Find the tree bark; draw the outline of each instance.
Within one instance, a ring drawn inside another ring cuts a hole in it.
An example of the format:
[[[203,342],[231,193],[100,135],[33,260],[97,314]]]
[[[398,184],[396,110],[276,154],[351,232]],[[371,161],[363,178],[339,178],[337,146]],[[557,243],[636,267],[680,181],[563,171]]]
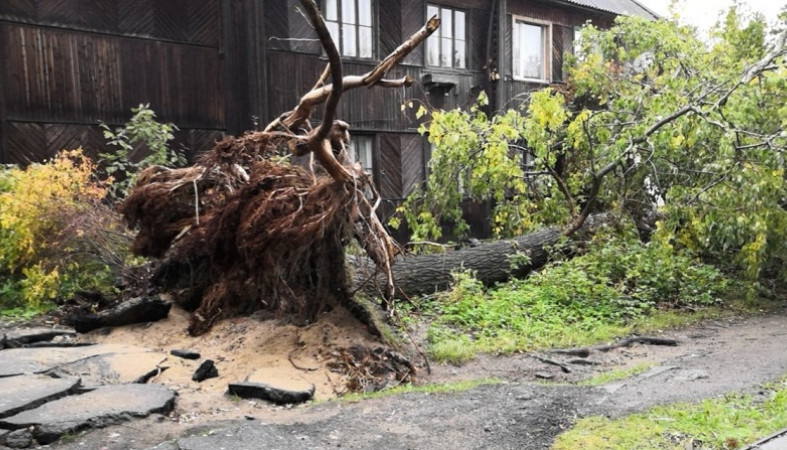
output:
[[[406,299],[419,295],[425,295],[445,290],[451,285],[453,272],[465,270],[474,271],[477,279],[487,285],[505,281],[511,278],[521,278],[545,265],[549,258],[548,247],[558,243],[564,237],[564,230],[556,227],[542,230],[514,238],[484,243],[478,246],[445,253],[413,256],[398,259],[392,269],[396,285],[395,298]],[[569,239],[573,241],[584,241],[596,230],[608,222],[606,215],[589,216]],[[356,270],[354,277],[357,288],[371,295],[379,295],[377,285],[385,280],[381,275],[371,279],[363,270]],[[530,259],[529,263],[512,267],[512,258],[516,258],[518,252],[527,255]]]

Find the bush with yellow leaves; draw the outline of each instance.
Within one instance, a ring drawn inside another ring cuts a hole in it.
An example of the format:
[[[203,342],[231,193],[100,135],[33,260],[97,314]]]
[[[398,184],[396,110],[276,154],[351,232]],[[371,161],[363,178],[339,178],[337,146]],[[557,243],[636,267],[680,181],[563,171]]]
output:
[[[98,291],[106,294],[114,290],[119,276],[126,266],[130,239],[116,214],[104,203],[111,180],[97,180],[95,163],[78,149],[61,152],[48,162],[30,165],[25,168],[9,166],[0,169],[0,311],[7,313],[34,312],[44,310],[57,299],[65,298],[80,290]]]

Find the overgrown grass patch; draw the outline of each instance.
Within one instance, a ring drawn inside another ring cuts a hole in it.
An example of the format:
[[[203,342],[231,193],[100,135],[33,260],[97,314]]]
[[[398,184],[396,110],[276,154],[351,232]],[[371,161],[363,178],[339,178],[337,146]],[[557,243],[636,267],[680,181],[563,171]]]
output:
[[[553,446],[553,450],[578,450],[585,449],[602,450],[661,449],[692,448],[715,449],[733,449],[740,448],[787,426],[787,378],[765,387],[767,399],[757,398],[750,395],[736,394],[728,395],[722,398],[706,400],[700,403],[684,403],[663,407],[655,407],[643,413],[628,416],[614,420],[598,416],[580,419],[573,429],[559,436]]]
[[[437,361],[457,364],[468,360],[478,353],[514,353],[554,347],[584,346],[611,340],[637,332],[644,333],[689,324],[698,320],[725,314],[730,308],[722,299],[730,284],[720,271],[695,259],[660,246],[614,239],[594,246],[589,252],[570,260],[554,262],[525,280],[516,280],[487,289],[471,273],[463,272],[454,274],[454,285],[450,291],[420,300],[403,315],[419,313],[429,322],[427,338],[430,355]]]
[[[580,381],[577,385],[584,386],[598,386],[612,382],[626,379],[645,372],[654,366],[652,363],[641,363],[629,368],[618,369],[606,372],[602,372],[588,379]]]

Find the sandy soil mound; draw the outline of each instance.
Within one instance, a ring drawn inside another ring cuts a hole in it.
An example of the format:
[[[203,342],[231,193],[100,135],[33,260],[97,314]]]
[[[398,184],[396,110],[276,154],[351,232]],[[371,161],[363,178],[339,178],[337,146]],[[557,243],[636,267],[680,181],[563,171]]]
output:
[[[214,420],[220,415],[223,420],[253,415],[261,408],[270,409],[274,407],[262,401],[242,400],[226,394],[228,384],[244,380],[262,382],[285,388],[300,389],[315,385],[315,400],[327,400],[345,392],[349,379],[338,365],[347,349],[357,346],[376,348],[382,346],[377,339],[365,331],[365,327],[342,307],[321,315],[316,323],[303,327],[299,327],[277,319],[264,320],[260,313],[252,316],[225,320],[219,323],[207,334],[195,338],[187,333],[190,314],[174,306],[168,318],[158,322],[99,330],[79,336],[79,341],[101,343],[132,343],[166,355],[158,366],[167,368],[148,382],[159,383],[178,391],[179,396],[171,419],[180,422],[200,422],[202,418]],[[220,375],[198,383],[191,379],[197,367],[206,359],[213,359]],[[200,360],[188,360],[168,354],[172,349],[186,349],[200,353]]]

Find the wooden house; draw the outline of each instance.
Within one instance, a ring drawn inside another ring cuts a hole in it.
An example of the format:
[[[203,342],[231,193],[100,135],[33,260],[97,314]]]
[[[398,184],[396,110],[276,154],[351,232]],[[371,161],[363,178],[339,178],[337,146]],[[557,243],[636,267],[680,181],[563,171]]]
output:
[[[0,163],[24,163],[45,159],[61,149],[82,146],[93,155],[105,149],[98,121],[119,125],[128,119],[130,108],[148,102],[161,120],[173,122],[180,128],[176,145],[184,145],[194,154],[206,150],[225,133],[238,134],[264,124],[296,104],[300,95],[311,88],[327,61],[296,0],[3,0],[0,4]],[[354,155],[372,171],[383,197],[394,204],[425,178],[429,144],[416,130],[415,118],[401,111],[400,105],[414,98],[436,107],[451,108],[469,106],[483,89],[490,97],[492,110],[505,109],[534,89],[563,81],[563,52],[571,50],[576,28],[589,21],[600,27],[608,27],[619,13],[657,17],[635,0],[321,0],[321,7],[343,57],[345,74],[363,74],[437,13],[442,19],[441,28],[399,66],[391,78],[410,74],[417,82],[410,88],[352,90],[343,97],[337,116],[351,125]]]

